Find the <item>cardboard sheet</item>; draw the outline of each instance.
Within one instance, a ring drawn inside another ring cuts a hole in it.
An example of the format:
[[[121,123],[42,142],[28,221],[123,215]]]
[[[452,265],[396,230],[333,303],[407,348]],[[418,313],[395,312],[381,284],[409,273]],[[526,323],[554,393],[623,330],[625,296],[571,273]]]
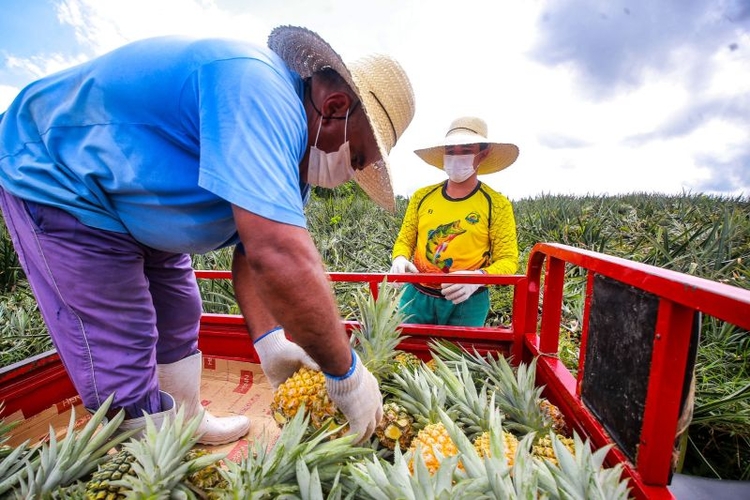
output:
[[[281,430],[271,416],[270,408],[273,392],[259,365],[251,363],[204,356],[201,389],[202,404],[215,416],[238,415],[247,415],[251,421],[251,427],[246,436],[235,442],[219,446],[198,446],[216,452],[225,452],[229,460],[238,461],[248,452],[248,445],[261,435],[269,444],[275,442]],[[32,443],[48,439],[51,425],[58,439],[63,439],[70,422],[71,414],[75,415],[75,429],[82,429],[92,416],[84,408],[78,396],[60,402],[32,417],[24,419],[20,411],[6,417],[6,422],[21,421],[11,432],[11,439],[5,444],[17,446],[28,439]]]

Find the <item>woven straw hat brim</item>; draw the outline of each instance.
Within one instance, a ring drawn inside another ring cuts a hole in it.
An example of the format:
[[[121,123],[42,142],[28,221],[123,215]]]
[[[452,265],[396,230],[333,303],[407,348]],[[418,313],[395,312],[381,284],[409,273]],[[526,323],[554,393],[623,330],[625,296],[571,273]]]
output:
[[[268,45],[289,67],[303,78],[307,78],[317,71],[327,68],[333,69],[344,79],[360,100],[382,157],[381,161],[355,173],[355,179],[372,200],[388,211],[396,211],[388,154],[412,119],[414,112],[414,99],[412,87],[405,73],[398,63],[387,56],[375,55],[362,58],[347,66],[335,50],[316,33],[305,28],[290,26],[281,26],[274,29],[269,36]]]
[[[477,173],[480,175],[494,173],[502,170],[513,164],[519,156],[519,149],[515,144],[502,143],[498,143],[487,141],[477,141],[477,137],[473,136],[468,142],[460,142],[450,141],[450,145],[473,144],[485,143],[490,145],[490,152],[487,158],[478,166]],[[427,163],[440,169],[444,169],[444,159],[445,145],[438,146],[416,150],[415,153]]]

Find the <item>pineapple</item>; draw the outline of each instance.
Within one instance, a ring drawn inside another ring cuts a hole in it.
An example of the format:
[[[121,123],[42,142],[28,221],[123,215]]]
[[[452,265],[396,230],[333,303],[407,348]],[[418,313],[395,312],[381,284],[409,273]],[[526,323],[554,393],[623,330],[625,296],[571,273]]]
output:
[[[554,434],[539,437],[534,443],[532,447],[532,453],[535,457],[548,460],[555,465],[559,464],[558,458],[553,444],[553,440],[556,439],[570,452],[575,455],[575,444],[574,439],[560,435]]]
[[[113,447],[130,438],[136,430],[115,434],[125,416],[121,410],[115,417],[105,423],[105,416],[115,396],[111,395],[88,421],[80,431],[75,428],[76,419],[75,412],[71,412],[70,420],[64,438],[58,441],[54,429],[50,428],[48,440],[37,446],[24,459],[25,468],[16,471],[14,475],[0,485],[0,495],[18,483],[16,495],[25,498],[46,498],[59,489],[71,485],[96,469],[99,464],[107,460],[107,453]]]
[[[338,412],[333,403],[329,398],[326,390],[324,374],[320,371],[302,367],[291,377],[281,384],[275,392],[271,405],[271,411],[275,421],[281,426],[285,425],[302,407],[310,410],[312,420],[311,424],[316,428],[320,428],[322,424],[332,418],[336,424],[343,424],[343,416]]]
[[[368,292],[359,292],[357,302],[361,317],[360,326],[353,331],[351,337],[352,345],[363,363],[380,383],[396,370],[394,358],[398,352],[396,348],[402,339],[399,327],[405,317],[398,307],[399,299],[403,291],[389,286],[385,280],[379,288],[379,296],[377,300]],[[314,371],[303,367],[278,387],[273,396],[271,411],[276,421],[281,427],[287,422],[303,407],[311,416],[310,423],[315,428],[321,428],[327,421],[338,427],[344,420],[344,416],[335,407],[328,397],[324,375],[319,371]],[[342,428],[341,433],[346,432],[347,428]]]
[[[381,420],[375,430],[376,435],[381,443],[388,449],[394,450],[397,446],[405,451],[410,445],[413,437],[414,429],[414,418],[408,413],[404,407],[394,400],[386,402],[383,407],[384,412]]]
[[[407,369],[416,367],[421,365],[422,361],[418,356],[410,352],[404,351],[399,350],[394,357],[399,369]]]
[[[555,433],[565,436],[570,436],[570,431],[563,415],[559,408],[548,400],[543,398],[538,402],[544,416],[545,420],[551,423],[551,427]]]
[[[186,421],[183,406],[173,419],[164,419],[159,430],[153,420],[147,414],[145,435],[137,441],[131,440],[123,444],[122,449],[111,461],[116,460],[116,466],[107,464],[98,471],[87,485],[86,494],[88,499],[145,498],[166,498],[178,491],[185,494],[195,488],[184,482],[185,478],[207,467],[224,458],[225,454],[208,454],[197,452],[187,454],[200,438],[195,433],[202,420],[202,413]]]
[[[411,443],[409,451],[412,455],[418,453],[421,457],[430,474],[434,474],[440,466],[443,459],[449,457],[458,455],[459,451],[445,426],[442,422],[429,424],[419,431]],[[413,457],[409,464],[409,469],[413,474],[414,466]],[[459,463],[459,469],[464,467]]]
[[[519,445],[518,440],[513,434],[502,430],[502,435],[504,444],[505,456],[508,462],[508,466],[512,467],[515,459],[515,455]],[[480,457],[491,457],[492,455],[490,445],[490,431],[485,431],[473,441],[474,447]]]
[[[135,475],[132,465],[136,458],[132,453],[126,450],[122,450],[117,453],[108,461],[101,465],[86,484],[86,496],[87,500],[118,500],[126,498],[127,489],[121,486],[112,485],[112,481],[118,481],[127,475]]]
[[[188,485],[191,489],[206,493],[207,498],[222,498],[212,493],[212,490],[222,489],[229,484],[220,471],[221,463],[217,461],[209,464],[202,468],[188,473],[183,482]],[[201,457],[205,457],[211,454],[209,450],[202,448],[192,448],[186,455],[183,460],[185,462],[194,462]]]
[[[309,498],[300,494],[300,483],[306,483],[309,488],[311,478],[307,475],[312,471],[322,483],[335,482],[346,464],[374,454],[372,449],[353,445],[355,435],[338,436],[338,429],[325,427],[310,432],[309,412],[298,412],[282,428],[278,437],[271,445],[268,435],[262,435],[254,441],[248,454],[238,463],[231,461],[225,461],[226,470],[221,472],[227,481],[226,485],[214,492],[222,498]]]

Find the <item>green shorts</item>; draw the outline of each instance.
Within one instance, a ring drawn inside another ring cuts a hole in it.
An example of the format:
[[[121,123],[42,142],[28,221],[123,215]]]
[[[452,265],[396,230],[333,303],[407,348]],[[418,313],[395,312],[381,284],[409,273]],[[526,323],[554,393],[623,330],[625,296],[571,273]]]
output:
[[[418,290],[411,284],[404,284],[405,289],[401,298],[400,305],[401,310],[407,315],[405,323],[466,326],[481,327],[485,326],[485,322],[490,308],[489,292],[487,288],[482,288],[464,302],[456,305],[442,297],[431,296]]]

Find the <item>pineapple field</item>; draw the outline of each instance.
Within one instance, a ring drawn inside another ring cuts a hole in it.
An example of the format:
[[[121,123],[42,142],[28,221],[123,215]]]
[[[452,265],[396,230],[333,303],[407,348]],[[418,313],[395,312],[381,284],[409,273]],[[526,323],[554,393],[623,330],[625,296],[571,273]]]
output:
[[[271,412],[282,433],[272,444],[257,440],[248,456],[236,463],[195,447],[186,421],[165,432],[150,428],[140,440],[126,441],[92,417],[100,429],[89,448],[79,435],[92,429],[73,430],[60,442],[0,448],[0,496],[8,493],[66,498],[119,498],[117,491],[137,491],[136,497],[166,498],[165,491],[182,498],[400,498],[527,497],[626,498],[629,494],[617,468],[602,468],[606,449],[595,450],[569,429],[556,407],[544,398],[535,383],[533,363],[512,367],[504,358],[469,352],[449,343],[432,342],[430,363],[396,350],[400,320],[392,287],[384,288],[378,301],[370,300],[355,283],[334,283],[343,316],[361,323],[352,333],[353,346],[381,384],[385,398],[385,418],[370,442],[354,447],[338,414],[316,384],[318,373],[299,373],[275,392]],[[750,248],[750,202],[744,199],[685,194],[674,196],[635,194],[609,197],[544,196],[514,202],[520,249],[519,272],[523,274],[531,247],[538,241],[563,243],[748,288]],[[696,367],[695,408],[690,426],[680,446],[679,470],[685,473],[727,479],[750,479],[750,334],[708,320],[703,323]],[[308,225],[329,271],[386,272],[390,266],[390,251],[407,201],[399,198],[397,214],[389,214],[372,205],[355,186],[348,185],[333,191],[317,190],[308,209]],[[7,236],[0,238],[0,292],[0,365],[5,366],[52,348]],[[559,357],[574,372],[578,362],[585,278],[573,276],[564,298]],[[223,280],[200,281],[206,312],[237,313],[230,282]],[[493,286],[489,325],[509,324],[512,296],[509,290]],[[230,269],[230,252],[224,251],[194,257],[195,269]],[[13,426],[0,422],[0,447]]]

